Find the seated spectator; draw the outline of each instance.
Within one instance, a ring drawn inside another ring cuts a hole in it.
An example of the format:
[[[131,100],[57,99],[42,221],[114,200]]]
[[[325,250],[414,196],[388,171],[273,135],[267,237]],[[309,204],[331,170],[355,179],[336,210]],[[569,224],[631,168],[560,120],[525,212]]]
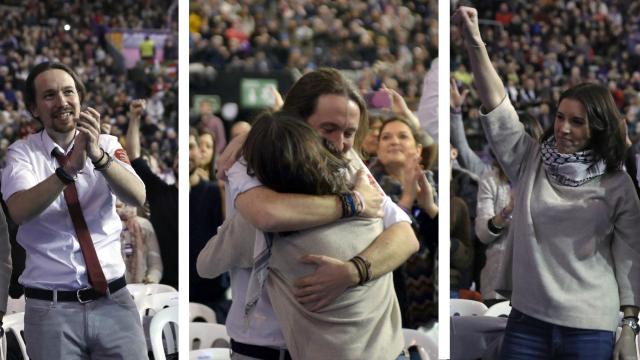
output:
[[[122,221],[123,229],[121,233],[121,250],[126,267],[125,277],[128,283],[159,283],[162,277],[163,267],[157,238],[154,230],[150,222],[146,219],[136,215],[136,208],[128,206],[118,200],[116,203],[116,210],[119,216]]]

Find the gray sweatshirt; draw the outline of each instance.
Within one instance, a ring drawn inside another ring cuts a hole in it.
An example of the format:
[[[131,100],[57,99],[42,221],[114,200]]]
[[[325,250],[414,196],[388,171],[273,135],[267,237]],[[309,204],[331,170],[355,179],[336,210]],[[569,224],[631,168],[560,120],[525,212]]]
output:
[[[532,317],[554,324],[577,328],[613,331],[617,328],[619,307],[623,305],[640,305],[640,204],[629,176],[623,170],[605,174],[578,187],[566,187],[549,181],[541,159],[539,143],[526,134],[510,101],[506,97],[499,106],[480,118],[490,144],[506,174],[516,185],[516,206],[508,235],[512,248],[508,250],[510,264],[500,276],[503,289],[512,290],[512,306]]]

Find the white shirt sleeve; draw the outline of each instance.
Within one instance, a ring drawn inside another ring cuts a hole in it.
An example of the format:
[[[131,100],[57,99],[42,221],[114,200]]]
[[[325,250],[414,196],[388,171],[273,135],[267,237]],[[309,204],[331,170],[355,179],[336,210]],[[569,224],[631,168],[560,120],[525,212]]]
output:
[[[38,184],[36,176],[28,154],[27,144],[22,139],[9,147],[6,159],[6,165],[2,172],[1,189],[3,198],[6,202],[14,193],[24,190],[26,190]]]
[[[409,216],[396,204],[392,201],[390,197],[385,195],[383,202],[384,215],[383,218],[384,228],[386,229],[392,225],[396,223],[404,221],[405,222],[411,223]]]
[[[229,193],[231,197],[229,200],[234,204],[238,195],[251,189],[256,187],[263,186],[258,179],[247,174],[247,167],[243,157],[241,157],[230,169],[226,171],[228,182],[230,189]]]
[[[100,145],[105,151],[107,153],[112,157],[114,161],[118,162],[121,166],[134,175],[139,178],[137,174],[130,164],[130,160],[126,152],[115,136],[109,135],[101,134],[99,139]]]

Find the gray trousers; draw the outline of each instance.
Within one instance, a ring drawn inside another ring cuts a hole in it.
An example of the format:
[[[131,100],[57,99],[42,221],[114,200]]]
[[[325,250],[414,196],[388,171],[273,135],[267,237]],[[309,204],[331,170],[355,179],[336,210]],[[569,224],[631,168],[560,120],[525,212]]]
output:
[[[25,339],[28,355],[33,360],[57,359],[62,360],[90,360],[106,359],[139,360],[148,358],[144,335],[137,308],[128,290],[124,288],[107,297],[83,304],[76,302],[54,302],[27,298],[25,313]]]

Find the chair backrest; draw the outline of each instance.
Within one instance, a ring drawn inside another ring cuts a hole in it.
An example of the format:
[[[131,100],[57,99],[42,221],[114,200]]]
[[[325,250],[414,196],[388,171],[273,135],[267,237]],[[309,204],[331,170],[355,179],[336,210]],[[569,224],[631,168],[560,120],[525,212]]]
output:
[[[503,317],[508,317],[511,311],[510,301],[504,301],[495,304],[488,308],[488,309],[484,314],[484,316]]]
[[[6,315],[7,314],[13,314],[18,313],[25,312],[25,305],[26,307],[25,299],[24,295],[23,295],[16,299],[10,297],[8,298]]]
[[[487,311],[488,307],[481,302],[473,300],[463,299],[450,299],[450,316],[479,316],[484,314]]]
[[[152,294],[172,292],[177,292],[177,289],[176,289],[169,285],[163,284],[156,284],[150,283],[152,284],[146,284],[148,294]]]
[[[195,322],[195,320],[203,319],[205,323],[206,322],[211,323],[216,323],[216,315],[214,311],[209,307],[205,305],[199,303],[195,303],[191,302],[189,305],[189,312],[190,322]]]
[[[174,293],[178,291],[169,285],[161,284],[151,284],[133,283],[131,284],[127,284],[127,288],[133,297],[135,303],[139,306],[141,300],[145,297],[149,295],[161,293]]]
[[[406,349],[412,346],[417,346],[421,359],[422,360],[434,360],[438,359],[438,346],[436,342],[435,342],[425,334],[417,330],[411,329],[403,329],[403,333],[405,341],[405,349]]]
[[[191,322],[189,328],[190,350],[194,350],[206,348],[223,347],[230,348],[230,338],[224,325],[213,323]]]
[[[230,353],[230,349],[224,348],[208,348],[206,349],[191,350],[189,354],[189,360],[231,360]]]
[[[172,306],[158,311],[151,320],[149,331],[151,346],[154,357],[155,360],[166,360],[165,351],[163,345],[163,328],[169,323],[175,323],[176,330],[178,327],[178,306]],[[177,333],[176,338],[174,342],[177,342]]]
[[[140,299],[137,304],[138,310],[142,319],[145,315],[149,316],[165,308],[169,307],[178,306],[178,292],[167,292],[165,293],[159,293],[147,295]]]
[[[24,339],[24,312],[20,313],[10,314],[4,316],[3,321],[3,327],[5,330],[5,332],[12,332],[14,335],[20,348],[24,360],[29,360],[26,349],[26,345]],[[6,336],[2,339],[4,357],[6,360],[6,353],[7,347],[6,340]]]

